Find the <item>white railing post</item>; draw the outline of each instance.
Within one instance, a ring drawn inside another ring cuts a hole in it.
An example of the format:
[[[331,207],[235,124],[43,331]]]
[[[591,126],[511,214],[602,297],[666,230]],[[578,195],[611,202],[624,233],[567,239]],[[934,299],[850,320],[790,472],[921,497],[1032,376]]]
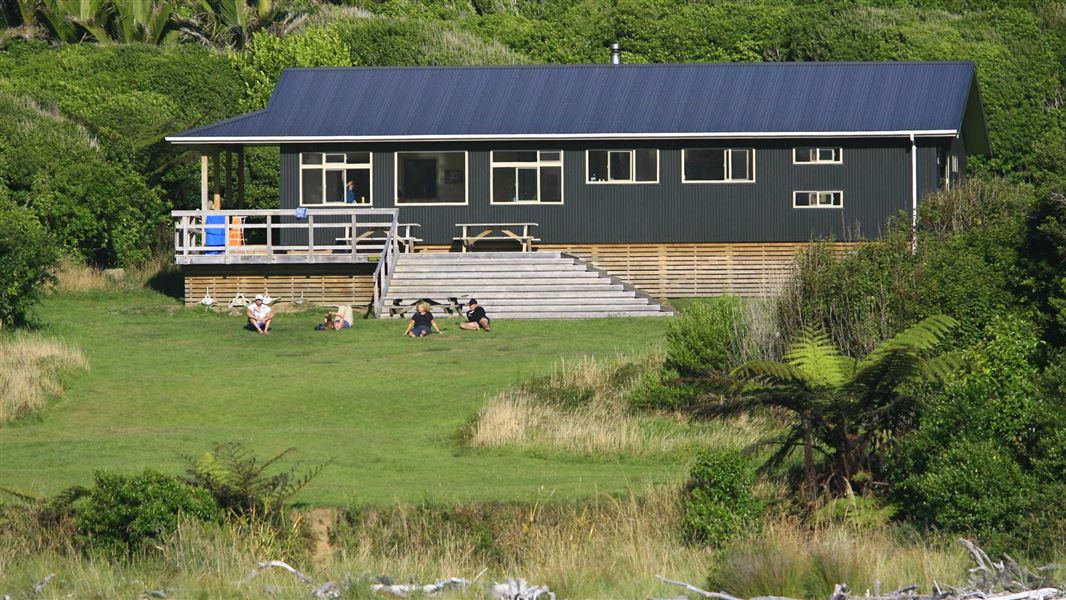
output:
[[[313,257],[314,253],[314,247],[315,243],[314,238],[314,216],[312,212],[307,215],[308,221],[308,252],[309,256]]]
[[[272,215],[267,213],[266,218],[266,246],[268,255],[273,255],[272,228]]]
[[[351,216],[350,231],[350,239],[351,251],[353,258],[353,262],[357,251],[357,215],[353,212]]]

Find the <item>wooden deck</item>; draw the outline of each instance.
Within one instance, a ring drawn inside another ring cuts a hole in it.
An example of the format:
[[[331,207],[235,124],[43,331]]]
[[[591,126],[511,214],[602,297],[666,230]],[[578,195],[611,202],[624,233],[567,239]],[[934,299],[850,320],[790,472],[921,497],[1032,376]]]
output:
[[[180,265],[286,265],[371,263],[380,260],[388,241],[388,231],[397,227],[398,210],[338,207],[294,210],[249,210],[173,211],[175,262]],[[293,243],[292,238],[302,238],[301,243]]]

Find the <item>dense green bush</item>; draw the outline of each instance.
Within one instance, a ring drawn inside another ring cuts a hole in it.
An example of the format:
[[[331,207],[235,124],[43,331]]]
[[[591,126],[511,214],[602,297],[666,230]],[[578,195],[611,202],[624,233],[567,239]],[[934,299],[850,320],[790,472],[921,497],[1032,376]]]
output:
[[[683,526],[683,536],[688,543],[699,544],[722,545],[743,529],[752,526],[757,520],[761,512],[761,504],[753,494],[755,475],[754,469],[748,460],[738,452],[729,450],[705,450],[698,451],[683,492],[684,509]]]
[[[189,518],[212,522],[220,517],[220,509],[207,490],[194,488],[170,476],[149,469],[137,474],[129,475],[99,472],[95,476],[95,485],[85,497],[74,504],[75,522],[79,531],[79,538],[86,548],[114,555],[143,551],[148,543],[157,542],[174,531],[180,518]]]
[[[261,32],[254,34],[243,51],[230,53],[230,58],[245,88],[245,95],[240,104],[241,110],[250,111],[265,108],[284,67],[350,66],[350,50],[334,27],[311,27],[301,34],[283,37]]]
[[[0,183],[0,329],[5,325],[21,325],[25,323],[32,307],[36,302],[42,285],[52,279],[52,273],[58,257],[53,240],[32,212],[12,201],[6,188]]]
[[[669,322],[667,330],[667,347],[664,365],[666,369],[675,371],[682,377],[702,376],[712,373],[722,373],[743,362],[740,352],[739,340],[747,333],[747,323],[741,299],[733,296],[723,296],[717,298],[692,303],[681,310],[679,316]]]
[[[1050,488],[1066,482],[1062,409],[1063,399],[1042,393],[1036,360],[1040,343],[1033,324],[1016,316],[997,319],[988,326],[984,341],[965,351],[970,369],[937,393],[926,396],[917,430],[901,440],[892,465],[892,479],[898,482],[896,496],[909,518],[954,532],[978,536],[996,550],[1010,550],[1036,537],[1030,526],[1041,521],[1043,531],[1054,531],[1066,513],[1035,499],[1048,497]]]
[[[778,327],[790,336],[808,326],[822,326],[847,354],[861,356],[901,328],[930,315],[943,314],[956,318],[961,324],[958,346],[974,343],[994,316],[1015,312],[1030,314],[1033,310],[1017,299],[1025,290],[1028,275],[1021,264],[1027,231],[1026,218],[1033,204],[1033,188],[1001,179],[975,179],[957,188],[928,196],[920,204],[917,251],[912,251],[909,219],[901,217],[889,224],[883,238],[842,255],[827,245],[814,244],[799,258],[797,271],[782,295],[777,312]]]

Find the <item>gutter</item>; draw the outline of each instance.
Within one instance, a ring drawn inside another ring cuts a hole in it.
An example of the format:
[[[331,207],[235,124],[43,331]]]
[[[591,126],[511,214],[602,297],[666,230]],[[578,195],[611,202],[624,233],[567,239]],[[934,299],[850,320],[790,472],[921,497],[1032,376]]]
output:
[[[912,252],[917,252],[917,226],[918,194],[917,171],[917,156],[915,135],[913,133],[909,136],[911,147],[911,209],[912,241]]]
[[[237,143],[260,144],[305,143],[384,142],[433,142],[466,141],[615,140],[741,139],[846,138],[876,138],[909,137],[913,144],[916,135],[927,137],[956,137],[960,131],[956,129],[944,130],[844,131],[820,132],[726,132],[644,133],[562,133],[540,134],[468,134],[446,135],[389,135],[367,136],[207,136],[169,136],[164,139],[169,142],[180,144],[232,144]]]

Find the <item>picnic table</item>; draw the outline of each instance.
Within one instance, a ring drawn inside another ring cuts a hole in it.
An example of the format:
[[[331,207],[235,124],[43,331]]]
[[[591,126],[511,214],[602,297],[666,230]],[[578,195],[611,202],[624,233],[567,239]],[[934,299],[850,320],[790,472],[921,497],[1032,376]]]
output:
[[[387,231],[392,225],[387,223],[369,223],[367,224],[358,224],[357,229],[367,229],[356,236],[353,244],[351,225],[345,225],[345,234],[337,238],[337,243],[352,244],[357,250],[361,241],[375,242],[374,249],[378,249],[376,243],[384,241],[387,237]],[[397,224],[397,242],[403,247],[405,252],[410,253],[414,251],[415,243],[424,241],[413,235],[412,228],[421,226],[417,223]]]
[[[488,241],[518,241],[523,251],[532,251],[533,242],[540,241],[531,234],[531,228],[538,227],[538,223],[461,223],[456,226],[460,228],[461,234],[453,239],[461,243],[462,252],[468,252],[477,242]]]

